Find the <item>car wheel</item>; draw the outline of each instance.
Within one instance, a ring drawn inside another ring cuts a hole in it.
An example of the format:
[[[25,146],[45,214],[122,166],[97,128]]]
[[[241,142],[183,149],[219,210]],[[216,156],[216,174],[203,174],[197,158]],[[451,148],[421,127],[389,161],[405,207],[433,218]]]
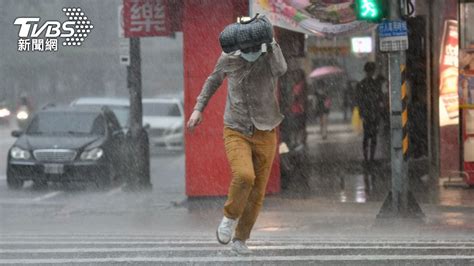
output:
[[[11,174],[8,174],[7,172],[7,182],[8,188],[17,190],[23,187],[24,181],[18,178]]]

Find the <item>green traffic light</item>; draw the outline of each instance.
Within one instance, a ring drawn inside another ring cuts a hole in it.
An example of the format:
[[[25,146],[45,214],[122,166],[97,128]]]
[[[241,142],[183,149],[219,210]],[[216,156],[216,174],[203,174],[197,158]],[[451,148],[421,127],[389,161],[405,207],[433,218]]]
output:
[[[383,15],[382,6],[382,4],[380,0],[356,0],[355,7],[356,15],[359,20],[376,21],[381,19]]]

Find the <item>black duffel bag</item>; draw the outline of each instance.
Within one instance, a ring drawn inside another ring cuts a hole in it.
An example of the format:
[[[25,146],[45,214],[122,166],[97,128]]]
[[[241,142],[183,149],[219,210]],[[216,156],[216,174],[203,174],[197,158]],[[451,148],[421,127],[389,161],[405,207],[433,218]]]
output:
[[[260,45],[264,43],[271,43],[273,39],[273,34],[272,25],[268,19],[264,16],[259,16],[258,13],[255,17],[248,21],[234,23],[227,26],[224,29],[221,33],[219,39],[222,49],[226,53],[233,52],[239,50],[250,48]]]

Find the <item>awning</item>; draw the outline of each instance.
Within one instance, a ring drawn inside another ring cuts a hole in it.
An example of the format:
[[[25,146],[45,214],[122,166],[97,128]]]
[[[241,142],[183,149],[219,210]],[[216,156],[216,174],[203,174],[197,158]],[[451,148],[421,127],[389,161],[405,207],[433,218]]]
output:
[[[311,35],[323,36],[332,35],[341,35],[359,32],[365,32],[373,30],[376,26],[375,24],[359,21],[357,21],[352,6],[354,0],[323,0],[319,1],[299,0],[250,0],[251,17],[258,13],[267,16],[275,26]]]

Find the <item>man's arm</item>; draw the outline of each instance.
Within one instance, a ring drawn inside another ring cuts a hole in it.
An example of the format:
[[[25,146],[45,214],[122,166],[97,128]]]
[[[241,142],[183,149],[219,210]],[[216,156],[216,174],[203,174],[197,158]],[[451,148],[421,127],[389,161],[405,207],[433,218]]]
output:
[[[209,76],[205,82],[202,90],[200,94],[197,99],[197,103],[193,109],[201,112],[205,109],[210,99],[221,85],[225,79],[224,64],[224,54],[221,55],[217,62],[213,72]]]
[[[287,64],[283,56],[280,46],[279,46],[275,41],[270,44],[266,44],[269,46],[269,62],[271,71],[273,76],[278,77],[283,75],[287,70]]]

